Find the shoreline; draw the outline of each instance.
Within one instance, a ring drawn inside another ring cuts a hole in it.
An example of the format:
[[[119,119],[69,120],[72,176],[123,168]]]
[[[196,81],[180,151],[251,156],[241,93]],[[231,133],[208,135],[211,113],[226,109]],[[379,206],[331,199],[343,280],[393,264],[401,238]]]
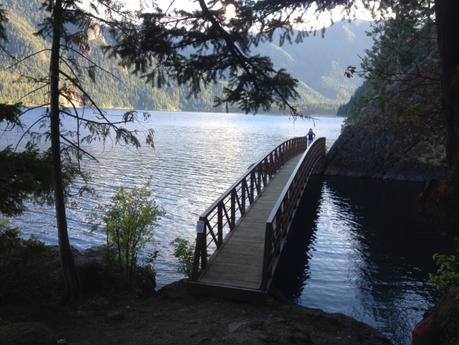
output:
[[[114,110],[112,111],[124,110],[129,111],[148,112],[152,113],[156,112],[167,113],[185,113],[208,114],[216,114],[214,115],[223,114],[248,115],[255,116],[259,115],[274,116],[283,116],[292,117],[292,115],[288,113],[274,112],[263,112],[254,114],[250,113],[244,113],[236,111],[237,109],[228,112],[224,111],[212,110],[168,110],[166,109],[162,110],[136,109],[133,107],[125,107],[101,106],[100,109],[107,111]],[[296,118],[313,119],[314,117],[341,118],[347,118],[344,116],[339,116],[335,114],[327,114],[316,113],[312,114],[305,114]],[[37,107],[37,105],[31,104],[23,105],[21,106],[27,109]],[[84,107],[77,107],[77,109],[81,109]]]
[[[211,297],[199,297],[189,294],[184,280],[165,286],[151,297],[141,299],[124,295],[106,297],[102,296],[93,296],[70,308],[53,303],[37,305],[5,305],[0,314],[0,343],[5,340],[5,334],[9,329],[10,338],[15,329],[23,333],[12,335],[20,338],[29,337],[39,330],[47,333],[54,343],[59,339],[59,344],[97,345],[120,344],[126,345],[175,344],[239,345],[250,344],[296,344],[333,345],[338,343],[344,345],[391,345],[390,341],[377,331],[369,326],[341,314],[328,314],[323,311],[280,302],[271,298],[264,304],[243,303]],[[50,341],[41,345],[51,345]]]
[[[372,327],[342,314],[330,314],[318,309],[308,308],[269,297],[261,303],[243,303],[216,297],[198,296],[190,293],[185,279],[168,285],[151,294],[144,295],[142,290],[127,290],[114,288],[108,274],[101,262],[101,251],[89,250],[82,252],[73,249],[82,288],[82,293],[78,302],[69,306],[60,303],[63,291],[60,276],[59,254],[56,246],[43,246],[41,254],[23,258],[22,262],[32,259],[41,267],[46,267],[46,275],[37,280],[27,279],[6,298],[0,299],[0,344],[31,345],[54,345],[58,344],[79,345],[134,345],[168,344],[223,345],[272,344],[333,345],[337,343],[344,345],[391,345],[390,341]]]

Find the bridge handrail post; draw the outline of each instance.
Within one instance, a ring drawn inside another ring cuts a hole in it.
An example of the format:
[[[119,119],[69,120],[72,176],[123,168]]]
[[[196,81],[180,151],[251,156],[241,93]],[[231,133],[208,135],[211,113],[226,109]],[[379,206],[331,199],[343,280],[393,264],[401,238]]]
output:
[[[218,240],[216,244],[218,249],[218,247],[220,247],[223,242],[223,206],[224,208],[223,202],[221,202],[218,204],[217,213],[217,218],[218,216],[217,223],[217,238]]]
[[[235,226],[236,212],[236,190],[234,190],[231,192],[230,201],[231,205],[230,216],[230,230],[234,230]]]
[[[241,208],[240,213],[241,211],[241,216],[244,216],[246,209],[246,196],[247,182],[245,177],[242,182],[241,189]]]
[[[269,178],[271,181],[273,174],[273,154],[272,151],[269,155],[268,162]]]
[[[196,280],[198,277],[200,269],[204,270],[207,264],[207,229],[208,223],[206,218],[200,217],[197,225],[196,244],[193,261],[193,264],[191,278],[192,280]]]
[[[256,177],[256,184],[257,194],[258,196],[261,192],[261,176],[262,174],[261,169],[261,165],[262,164],[258,165]]]
[[[267,157],[263,160],[262,165],[262,177],[264,186],[268,185],[267,184],[268,165],[268,159]]]
[[[253,203],[254,199],[254,184],[255,174],[253,170],[250,174],[250,190],[249,197],[251,204]]]

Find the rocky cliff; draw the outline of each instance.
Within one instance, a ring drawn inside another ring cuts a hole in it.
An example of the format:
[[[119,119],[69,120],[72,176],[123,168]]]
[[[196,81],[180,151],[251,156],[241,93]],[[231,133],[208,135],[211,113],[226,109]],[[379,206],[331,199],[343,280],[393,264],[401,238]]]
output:
[[[444,177],[446,172],[446,153],[445,146],[446,134],[441,113],[438,59],[430,57],[421,64],[387,88],[384,97],[372,100],[361,111],[357,119],[351,124],[343,128],[341,136],[335,143],[328,154],[326,174],[335,175],[389,179],[420,181],[427,181],[434,178],[438,179]]]
[[[459,345],[459,288],[451,288],[448,292],[415,328],[413,332],[412,345]]]

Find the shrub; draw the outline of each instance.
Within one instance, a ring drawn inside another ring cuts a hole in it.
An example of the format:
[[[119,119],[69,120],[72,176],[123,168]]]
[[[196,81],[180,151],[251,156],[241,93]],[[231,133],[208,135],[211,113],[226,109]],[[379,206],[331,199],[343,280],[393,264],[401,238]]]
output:
[[[446,293],[449,288],[459,286],[459,264],[456,259],[455,255],[443,255],[438,253],[433,255],[433,259],[436,264],[437,268],[435,274],[429,274],[428,280],[434,287],[438,291],[443,294]]]
[[[155,223],[165,212],[151,198],[151,194],[146,187],[142,188],[135,188],[129,192],[121,187],[111,201],[105,212],[103,219],[105,225],[107,240],[107,253],[110,260],[114,260],[118,264],[120,272],[127,280],[130,284],[135,284],[138,265],[138,256],[147,243],[152,240]]]
[[[0,303],[7,300],[11,302],[16,300],[29,301],[45,298],[50,292],[55,290],[59,276],[57,272],[59,268],[58,261],[48,259],[53,256],[52,249],[46,246],[35,238],[23,239],[19,230],[10,226],[5,219],[0,219]]]
[[[177,238],[170,243],[174,246],[174,256],[178,259],[179,263],[178,271],[185,274],[190,278],[192,273],[193,263],[194,251],[194,247],[188,240],[181,238]]]

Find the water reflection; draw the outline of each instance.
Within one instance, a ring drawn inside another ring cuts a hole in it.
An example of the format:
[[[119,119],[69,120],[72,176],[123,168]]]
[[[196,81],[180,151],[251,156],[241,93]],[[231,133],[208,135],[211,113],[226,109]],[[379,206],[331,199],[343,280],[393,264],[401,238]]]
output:
[[[302,211],[298,215],[279,266],[274,283],[289,299],[303,305],[320,308],[330,312],[339,312],[352,316],[377,328],[398,344],[408,344],[412,327],[422,316],[424,308],[433,302],[433,292],[425,282],[427,272],[432,270],[432,253],[448,251],[447,245],[439,236],[437,231],[423,219],[418,206],[418,197],[422,186],[418,184],[374,181],[349,178],[328,178],[321,183],[317,183],[321,189],[318,203],[308,203],[318,192],[309,190],[303,202]]]
[[[298,213],[293,222],[289,236],[284,248],[283,252],[289,254],[281,256],[272,286],[281,288],[281,292],[291,300],[296,302],[300,299],[302,291],[310,275],[309,261],[313,243],[315,238],[314,233],[315,226],[321,193],[322,187],[321,180],[314,178],[305,193],[305,197],[300,202]]]

